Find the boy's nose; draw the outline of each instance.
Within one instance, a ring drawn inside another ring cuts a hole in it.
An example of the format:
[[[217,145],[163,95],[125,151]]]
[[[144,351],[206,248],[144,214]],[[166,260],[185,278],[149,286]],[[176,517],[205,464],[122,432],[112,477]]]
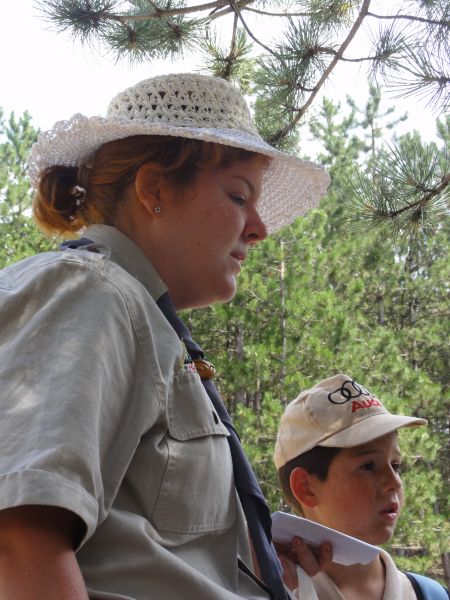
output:
[[[390,466],[386,469],[385,484],[388,489],[392,489],[397,490],[402,487],[402,481],[400,476],[398,472]]]

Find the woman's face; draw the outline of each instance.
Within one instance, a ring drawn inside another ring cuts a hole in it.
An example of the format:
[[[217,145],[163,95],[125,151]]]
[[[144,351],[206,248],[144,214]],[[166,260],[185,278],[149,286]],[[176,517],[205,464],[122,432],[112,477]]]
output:
[[[238,162],[226,167],[200,169],[194,181],[179,192],[169,186],[160,191],[160,212],[152,219],[151,246],[149,257],[168,287],[172,298],[177,309],[198,307],[232,299],[236,291],[236,278],[247,255],[250,246],[264,239],[268,233],[257,211],[258,199],[260,195],[264,166],[260,157]]]

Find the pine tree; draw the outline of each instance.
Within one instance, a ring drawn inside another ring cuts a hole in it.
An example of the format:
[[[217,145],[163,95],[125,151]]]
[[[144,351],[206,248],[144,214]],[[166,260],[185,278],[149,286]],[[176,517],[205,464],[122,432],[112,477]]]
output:
[[[117,58],[137,62],[167,59],[173,61],[184,54],[195,53],[199,55],[203,70],[235,82],[247,93],[256,94],[256,119],[262,134],[269,142],[289,150],[295,150],[297,129],[310,107],[317,101],[325,83],[339,63],[368,64],[368,75],[374,84],[382,84],[398,94],[423,99],[431,110],[445,111],[449,106],[450,92],[449,47],[450,9],[447,0],[384,2],[376,3],[372,0],[299,0],[295,1],[239,0],[232,2],[221,0],[195,4],[179,0],[128,0],[41,0],[38,4],[43,15],[60,31],[71,30],[73,37],[89,44],[96,42]],[[413,174],[418,186],[410,190],[406,187],[393,199],[393,191],[382,185],[375,186],[375,192],[362,185],[358,191],[363,206],[373,208],[358,211],[359,217],[370,224],[393,223],[393,232],[429,230],[434,227],[426,219],[435,215],[434,206],[449,187],[450,174],[447,170],[436,174],[429,180],[423,180],[420,173]],[[386,150],[385,177],[410,177],[409,168],[401,162],[396,174],[386,170],[399,160],[395,147],[390,155]],[[276,38],[266,42],[266,31],[274,32]],[[409,207],[421,206],[421,219]],[[364,50],[357,50],[363,37],[368,41]],[[220,42],[225,34],[229,37],[227,43]],[[436,167],[431,156],[430,169]],[[402,211],[402,218],[397,220],[398,211]],[[366,85],[366,74],[362,78]]]
[[[362,109],[358,108],[357,104],[351,97],[347,96],[347,102],[352,109],[354,114],[359,114],[361,118],[358,124],[363,130],[367,130],[364,137],[367,141],[364,147],[364,152],[370,152],[371,157],[375,157],[377,149],[377,142],[383,141],[385,131],[392,131],[400,123],[408,119],[407,113],[394,118],[395,107],[391,106],[386,109],[384,113],[380,113],[381,93],[380,88],[373,84],[369,84],[369,97],[365,107]],[[387,121],[388,116],[394,117]]]
[[[408,239],[389,244],[375,237],[355,235],[343,218],[341,199],[358,168],[370,170],[371,154],[366,153],[362,144],[354,147],[352,139],[360,124],[354,111],[344,116],[330,100],[325,100],[312,130],[327,151],[328,168],[333,174],[331,187],[322,205],[252,250],[240,277],[238,294],[231,303],[196,313],[192,325],[218,370],[217,381],[273,510],[287,508],[282,501],[271,457],[278,423],[286,402],[295,398],[300,391],[337,372],[347,373],[378,394],[393,412],[424,416],[430,421],[427,428],[405,431],[401,436],[407,499],[403,515],[390,548],[401,567],[446,580],[449,498],[448,420],[450,407],[448,338],[450,333],[448,302],[449,260],[449,225],[444,221],[433,236]],[[396,141],[404,153],[413,152],[416,146],[427,147],[417,136],[406,135]],[[439,121],[440,136],[448,140],[447,121]],[[366,130],[370,140],[371,124],[366,120]],[[433,151],[438,155],[445,152],[436,146]]]
[[[26,161],[32,145],[36,140],[38,131],[32,126],[30,114],[25,113],[17,119],[13,112],[5,122],[0,108],[0,235],[2,243],[0,250],[0,268],[32,254],[49,248],[53,244],[39,232],[31,217],[31,192],[26,170]]]

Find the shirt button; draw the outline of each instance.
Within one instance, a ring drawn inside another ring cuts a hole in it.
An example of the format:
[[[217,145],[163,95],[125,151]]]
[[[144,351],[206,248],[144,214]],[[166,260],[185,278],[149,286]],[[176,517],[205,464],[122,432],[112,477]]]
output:
[[[212,415],[213,414],[214,421],[217,425],[219,423],[219,419],[216,413],[213,411]]]

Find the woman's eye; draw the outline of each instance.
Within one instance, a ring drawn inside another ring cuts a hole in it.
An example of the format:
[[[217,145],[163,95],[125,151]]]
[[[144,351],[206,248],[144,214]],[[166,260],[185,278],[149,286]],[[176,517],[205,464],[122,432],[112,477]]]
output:
[[[401,471],[401,463],[397,462],[391,463],[391,465],[392,469],[397,473],[400,473]]]
[[[233,201],[241,206],[244,206],[246,202],[246,200],[244,197],[237,195],[233,194],[229,194],[230,197]]]

